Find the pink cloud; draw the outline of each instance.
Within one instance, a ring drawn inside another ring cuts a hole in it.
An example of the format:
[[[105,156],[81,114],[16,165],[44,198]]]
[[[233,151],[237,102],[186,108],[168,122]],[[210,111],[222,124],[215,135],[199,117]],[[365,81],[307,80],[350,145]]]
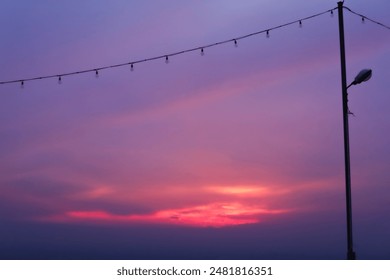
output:
[[[57,222],[78,222],[82,221],[87,222],[110,223],[141,223],[168,224],[201,227],[218,227],[231,226],[245,224],[257,223],[261,221],[262,217],[278,214],[283,214],[289,212],[288,210],[280,209],[275,210],[259,208],[255,206],[244,205],[240,203],[228,203],[215,203],[184,208],[160,210],[150,214],[136,215],[124,215],[112,214],[105,211],[69,211],[59,216],[45,218]]]

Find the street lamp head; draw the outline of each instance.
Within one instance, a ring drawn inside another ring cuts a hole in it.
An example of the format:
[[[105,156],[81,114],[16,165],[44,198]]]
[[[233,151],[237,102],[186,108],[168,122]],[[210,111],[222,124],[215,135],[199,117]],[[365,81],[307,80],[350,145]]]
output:
[[[370,69],[362,69],[355,78],[352,84],[354,85],[359,84],[363,82],[367,81],[371,78],[372,74],[372,70]]]

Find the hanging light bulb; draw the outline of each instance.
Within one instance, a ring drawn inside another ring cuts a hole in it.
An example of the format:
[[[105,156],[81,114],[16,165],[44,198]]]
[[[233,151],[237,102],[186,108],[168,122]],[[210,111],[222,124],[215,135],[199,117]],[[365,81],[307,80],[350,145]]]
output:
[[[302,28],[302,22],[303,21],[299,20],[299,27]]]
[[[97,69],[95,69],[95,77],[98,78],[99,77],[99,73]]]
[[[22,81],[24,80],[20,81],[20,86],[23,90],[24,86],[24,81]]]
[[[365,23],[365,18],[363,16],[361,19],[362,23]]]
[[[331,17],[335,16],[334,15],[334,13],[332,9],[330,12],[331,13]]]
[[[58,84],[62,84],[62,77],[60,76],[58,76]]]
[[[204,50],[205,49],[201,48],[201,56],[204,56]]]
[[[132,63],[130,69],[132,71],[134,71],[134,65]]]
[[[165,63],[168,64],[169,63],[169,59],[168,56],[165,56]]]
[[[234,43],[235,47],[238,47],[238,43],[236,39],[234,39]]]
[[[269,38],[270,37],[269,30],[267,30],[266,33],[266,37]]]

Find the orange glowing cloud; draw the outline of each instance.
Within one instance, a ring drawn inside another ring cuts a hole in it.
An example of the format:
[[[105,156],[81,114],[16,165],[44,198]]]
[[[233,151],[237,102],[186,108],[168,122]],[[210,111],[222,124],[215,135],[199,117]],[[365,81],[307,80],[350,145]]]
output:
[[[261,208],[253,206],[246,206],[240,203],[213,203],[204,205],[178,209],[161,210],[150,214],[138,215],[121,215],[109,213],[105,211],[72,211],[66,212],[63,216],[50,218],[53,220],[71,222],[84,221],[110,223],[141,223],[164,224],[169,224],[189,226],[200,227],[221,227],[257,223],[261,221],[261,216],[285,213],[289,210],[274,210]]]
[[[236,197],[257,197],[261,196],[263,197],[278,193],[284,192],[286,191],[281,190],[275,191],[277,190],[272,190],[268,187],[263,187],[255,185],[236,185],[232,186],[209,186],[204,189],[208,192],[219,194],[228,195]]]

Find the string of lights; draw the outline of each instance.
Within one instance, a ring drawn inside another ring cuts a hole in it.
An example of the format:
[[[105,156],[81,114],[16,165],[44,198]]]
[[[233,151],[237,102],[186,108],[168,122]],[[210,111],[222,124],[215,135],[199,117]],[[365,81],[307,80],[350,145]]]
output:
[[[367,20],[371,22],[381,26],[387,29],[390,29],[390,27],[384,24],[367,17],[367,16],[360,14],[356,12],[355,12],[349,8],[344,6],[345,9],[351,13],[356,15],[360,17],[361,17],[362,22],[366,22],[364,21]]]
[[[169,58],[175,56],[191,52],[200,51],[200,55],[204,55],[206,49],[216,46],[224,44],[233,43],[237,48],[238,44],[238,41],[244,39],[264,33],[268,39],[270,36],[270,32],[274,30],[286,27],[290,25],[298,24],[301,28],[304,21],[329,13],[333,16],[333,11],[337,9],[337,7],[332,9],[306,17],[269,28],[233,38],[201,46],[188,49],[166,54],[133,61],[88,69],[71,72],[62,73],[43,76],[39,76],[35,77],[4,81],[0,81],[0,84],[20,83],[21,87],[24,87],[25,83],[30,81],[55,78],[58,79],[58,83],[61,84],[63,77],[68,76],[81,74],[88,73],[94,73],[97,78],[102,70],[127,66],[133,71],[136,64],[162,59],[164,59],[166,63],[169,63]]]
[[[0,81],[0,85],[5,84],[20,83],[21,87],[24,87],[25,82],[30,81],[55,78],[58,79],[58,83],[62,84],[62,77],[87,73],[94,73],[97,78],[100,71],[108,69],[129,66],[131,71],[133,71],[136,64],[162,59],[164,59],[166,63],[169,63],[169,58],[175,56],[191,52],[200,51],[200,55],[204,55],[205,49],[217,46],[219,45],[233,43],[237,48],[238,44],[238,41],[254,36],[265,33],[266,37],[269,38],[271,31],[283,28],[291,25],[298,24],[299,28],[303,26],[303,21],[318,17],[325,14],[331,14],[333,17],[334,11],[338,7],[306,17],[269,28],[233,38],[201,46],[166,54],[147,58],[128,62],[93,68],[71,72],[62,73],[36,77],[19,79],[14,80]],[[389,29],[389,27],[383,24],[373,20],[363,15],[357,13],[346,7],[345,8],[350,12],[361,17],[363,22],[365,19]]]

